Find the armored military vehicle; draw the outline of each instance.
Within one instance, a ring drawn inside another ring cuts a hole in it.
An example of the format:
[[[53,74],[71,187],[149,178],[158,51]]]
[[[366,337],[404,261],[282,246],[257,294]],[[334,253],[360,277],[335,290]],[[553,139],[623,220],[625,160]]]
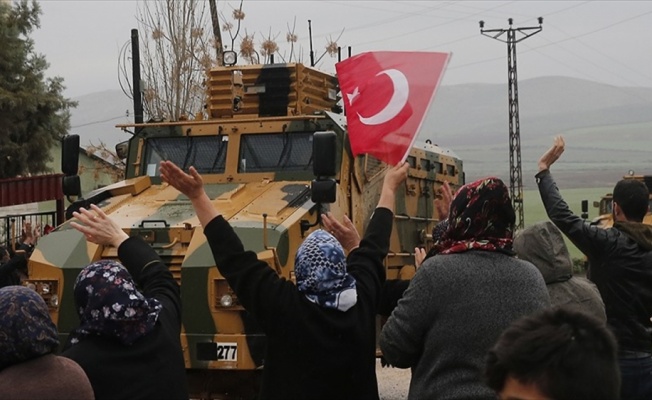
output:
[[[598,201],[594,201],[593,206],[599,210],[599,216],[594,219],[592,223],[605,228],[613,226],[613,218],[612,211],[613,195],[609,192]],[[650,207],[652,210],[652,175],[637,175],[632,172],[622,178],[627,179],[638,180],[644,182],[650,191]],[[643,221],[644,223],[652,225],[652,213],[648,212]]]
[[[140,235],[153,247],[169,267],[180,284],[183,307],[182,342],[192,397],[232,394],[251,387],[248,380],[264,367],[265,338],[218,270],[189,200],[175,189],[160,180],[158,165],[161,160],[170,160],[186,170],[192,165],[202,174],[207,193],[239,235],[247,249],[252,250],[282,277],[292,281],[295,252],[305,236],[319,227],[320,213],[329,210],[339,219],[348,214],[359,232],[363,231],[377,203],[387,165],[369,155],[353,157],[349,145],[345,117],[338,106],[338,82],[334,76],[300,64],[261,65],[217,67],[208,73],[205,117],[191,120],[151,122],[119,126],[133,134],[132,139],[118,147],[126,158],[126,180],[86,194],[67,209],[68,216],[81,206],[98,205],[130,235]],[[454,189],[464,183],[463,163],[454,153],[431,143],[419,143],[409,153],[409,178],[398,196],[390,250],[386,259],[387,277],[391,279],[410,277],[414,270],[413,249],[417,246],[430,246],[432,228],[439,218],[433,205],[441,183],[448,180]],[[116,249],[87,243],[83,235],[71,228],[68,220],[40,241],[29,262],[29,279],[25,282],[43,296],[64,340],[78,322],[72,296],[73,283],[81,268],[97,259],[117,259]]]

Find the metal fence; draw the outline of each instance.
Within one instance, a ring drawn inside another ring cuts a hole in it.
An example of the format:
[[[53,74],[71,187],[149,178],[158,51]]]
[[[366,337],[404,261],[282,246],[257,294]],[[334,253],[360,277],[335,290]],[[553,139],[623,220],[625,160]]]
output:
[[[0,246],[4,246],[11,252],[15,244],[16,247],[22,241],[25,229],[30,225],[32,231],[38,230],[39,237],[47,234],[56,227],[56,211],[50,212],[42,212],[0,216]]]

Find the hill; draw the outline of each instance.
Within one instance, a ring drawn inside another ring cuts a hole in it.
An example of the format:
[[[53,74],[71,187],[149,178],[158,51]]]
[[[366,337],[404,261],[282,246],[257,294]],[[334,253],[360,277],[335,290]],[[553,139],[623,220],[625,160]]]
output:
[[[569,77],[542,77],[518,82],[519,118],[522,152],[523,182],[526,187],[532,187],[537,158],[551,145],[554,134],[564,134],[567,144],[567,152],[554,168],[561,187],[599,187],[610,186],[630,169],[640,173],[652,173],[652,143],[649,138],[652,127],[652,88],[612,86]],[[509,181],[508,89],[506,84],[470,84],[443,86],[439,89],[419,138],[453,149],[463,159],[468,181],[482,176],[495,175]],[[80,135],[83,145],[102,141],[110,147],[129,138],[129,134],[114,128],[116,124],[133,121],[133,105],[123,92],[117,91],[107,91],[74,98],[80,104],[72,113],[72,132]]]

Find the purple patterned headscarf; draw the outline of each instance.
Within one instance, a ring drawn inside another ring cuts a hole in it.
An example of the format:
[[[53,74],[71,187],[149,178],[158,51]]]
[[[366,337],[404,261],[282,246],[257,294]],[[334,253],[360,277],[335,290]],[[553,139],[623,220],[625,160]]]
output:
[[[49,314],[47,306],[41,296],[31,289],[23,286],[7,286],[0,289],[0,370],[12,365],[54,352],[59,344],[57,329]]]
[[[298,249],[295,260],[295,271],[297,287],[309,300],[323,307],[346,311],[357,303],[356,280],[346,272],[346,258],[342,246],[334,236],[323,230],[316,230],[308,236]]]
[[[150,332],[154,327],[162,307],[159,301],[153,298],[146,298],[137,290],[130,274],[120,263],[109,260],[100,260],[84,268],[80,273],[75,283],[74,292],[75,305],[80,318],[80,326],[71,333],[71,345],[75,344],[85,337],[92,335],[112,337],[127,345],[133,344],[136,340]]]

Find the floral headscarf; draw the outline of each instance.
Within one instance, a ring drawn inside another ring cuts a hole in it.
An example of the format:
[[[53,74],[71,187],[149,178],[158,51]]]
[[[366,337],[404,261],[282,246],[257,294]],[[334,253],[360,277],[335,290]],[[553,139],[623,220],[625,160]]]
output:
[[[130,274],[120,263],[109,260],[100,260],[84,268],[80,273],[75,283],[74,292],[75,305],[80,318],[80,326],[71,333],[71,345],[75,344],[85,337],[92,335],[98,335],[112,337],[125,344],[130,345],[153,329],[162,308],[161,302],[153,298],[146,298],[137,290]]]
[[[515,219],[515,213],[511,203],[506,185],[500,179],[492,177],[475,181],[460,188],[456,194],[451,204],[447,228],[439,245],[441,254],[458,253],[473,249],[477,249],[489,251],[498,251],[513,255],[512,248],[512,242]]]
[[[7,286],[0,289],[0,370],[12,365],[54,352],[59,344],[57,329],[49,314],[47,306],[41,296],[31,289],[23,286]]]
[[[295,271],[297,287],[309,300],[323,307],[346,311],[357,303],[356,280],[346,272],[346,259],[342,246],[334,236],[323,230],[316,230],[308,236],[299,248],[295,260]]]

